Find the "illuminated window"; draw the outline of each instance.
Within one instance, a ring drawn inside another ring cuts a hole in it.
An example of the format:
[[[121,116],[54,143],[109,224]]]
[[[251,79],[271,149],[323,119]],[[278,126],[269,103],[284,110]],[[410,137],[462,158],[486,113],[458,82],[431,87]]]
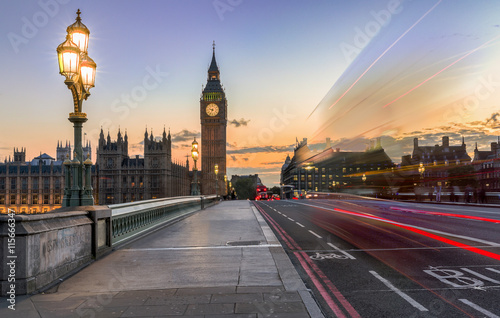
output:
[[[24,193],[21,197],[21,204],[27,204],[27,195],[25,194]]]
[[[347,171],[346,167],[345,169],[344,167],[342,170],[343,173],[346,173]]]
[[[32,204],[38,204],[38,195],[36,194],[34,195],[32,195]]]
[[[15,205],[16,203],[16,195],[11,195],[10,198],[10,203],[11,205]]]
[[[43,204],[49,204],[49,195],[44,195],[43,198]]]

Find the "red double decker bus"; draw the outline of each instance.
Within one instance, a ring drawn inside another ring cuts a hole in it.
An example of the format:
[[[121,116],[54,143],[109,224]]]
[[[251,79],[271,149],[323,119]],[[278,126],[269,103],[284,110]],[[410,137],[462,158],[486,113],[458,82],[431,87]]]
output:
[[[256,195],[255,200],[267,200],[268,198],[267,187],[263,185],[257,185],[256,191]]]

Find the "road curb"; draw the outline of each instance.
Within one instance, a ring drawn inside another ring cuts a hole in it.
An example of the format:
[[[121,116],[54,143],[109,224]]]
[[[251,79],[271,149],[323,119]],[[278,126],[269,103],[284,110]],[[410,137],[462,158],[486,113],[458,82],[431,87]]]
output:
[[[305,285],[274,233],[267,223],[252,203],[249,203],[252,210],[262,230],[268,244],[279,244],[279,247],[270,247],[269,250],[273,258],[278,271],[278,273],[282,281],[286,291],[297,291],[299,294],[311,318],[325,318],[318,305],[314,299],[309,289],[307,289]]]

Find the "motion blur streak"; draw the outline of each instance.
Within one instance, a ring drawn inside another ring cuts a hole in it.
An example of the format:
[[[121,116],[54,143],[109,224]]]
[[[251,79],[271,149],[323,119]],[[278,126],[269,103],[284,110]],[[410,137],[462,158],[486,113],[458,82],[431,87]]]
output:
[[[440,241],[444,243],[458,247],[496,260],[500,260],[500,255],[477,248],[469,245],[448,239],[419,229],[383,218],[372,216],[350,211],[335,208],[334,211],[343,213],[381,221],[386,222],[413,232],[436,240]]]
[[[392,101],[383,106],[382,108],[385,108],[390,105],[402,98],[421,86],[441,73],[457,63],[470,55],[484,47],[490,43],[500,38],[500,36],[498,36],[484,43],[478,47],[472,50],[453,62],[439,71],[423,81],[414,87],[398,97]]]
[[[380,59],[395,45],[410,31],[424,18],[438,6],[442,1],[443,0],[439,0],[436,4],[423,15],[398,38],[380,55],[376,58],[374,62],[363,72],[347,90],[328,108],[330,109],[338,103],[351,89]],[[311,113],[308,118],[313,114]]]
[[[449,213],[435,212],[419,210],[412,209],[408,209],[396,207],[390,207],[391,210],[401,211],[405,211],[409,212],[426,214],[433,215],[445,216],[459,218],[469,219],[488,222],[500,224],[500,220],[486,218],[473,216],[464,215]]]

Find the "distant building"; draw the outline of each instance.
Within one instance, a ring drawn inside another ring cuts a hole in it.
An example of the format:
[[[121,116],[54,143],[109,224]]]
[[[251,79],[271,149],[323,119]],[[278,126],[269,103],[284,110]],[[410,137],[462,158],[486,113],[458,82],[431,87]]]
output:
[[[471,159],[467,152],[466,147],[465,140],[462,136],[462,143],[459,145],[450,145],[449,136],[442,136],[442,145],[426,146],[419,145],[418,138],[414,138],[414,147],[412,155],[408,155],[402,156],[402,161],[401,166],[402,174],[406,180],[406,186],[411,188],[415,185],[428,188],[437,187],[445,188],[449,186],[449,176],[450,170],[458,166],[471,164]]]
[[[0,165],[0,213],[7,213],[8,209],[11,209],[18,213],[36,213],[47,212],[61,207],[62,199],[64,191],[64,175],[62,167],[62,161],[58,161],[46,154],[42,154],[34,159],[30,162],[26,162],[26,149],[22,148],[21,150],[14,148],[14,161],[9,160]]]
[[[477,146],[477,142],[476,144],[474,152],[473,164],[475,169],[478,181],[478,187],[485,189],[487,191],[500,191],[500,137],[498,137],[498,142],[492,142],[490,146],[491,147],[489,151],[480,151]]]
[[[411,165],[419,165],[421,162],[425,165],[439,163],[449,164],[470,163],[471,159],[467,152],[464,138],[462,136],[462,141],[461,145],[450,146],[449,140],[449,136],[442,136],[442,145],[426,146],[420,146],[419,143],[418,138],[414,138],[414,147],[412,155],[406,155],[402,157],[402,166]]]
[[[297,142],[292,159],[288,155],[282,167],[280,177],[282,185],[292,186],[296,195],[304,194],[309,191],[331,192],[334,191],[348,191],[356,186],[369,185],[373,187],[382,186],[386,183],[377,171],[391,169],[394,165],[393,163],[382,147],[379,138],[375,143],[371,142],[369,148],[364,152],[353,152],[341,151],[340,148],[333,149],[330,145],[330,139],[327,140],[327,148],[319,152],[315,152],[311,151],[307,144],[307,140],[305,137],[302,142]]]
[[[128,137],[126,132],[124,136],[118,131],[116,141],[111,141],[109,132],[106,139],[101,128],[101,130],[97,152],[96,172],[95,176],[98,181],[94,186],[94,192],[98,192],[97,199],[100,204],[112,204],[167,197],[189,195],[190,191],[189,162],[184,165],[172,161],[171,140],[171,135],[164,130],[161,141],[155,141],[152,132],[149,136],[147,130],[144,135],[144,157],[135,156],[131,158],[128,153]]]

